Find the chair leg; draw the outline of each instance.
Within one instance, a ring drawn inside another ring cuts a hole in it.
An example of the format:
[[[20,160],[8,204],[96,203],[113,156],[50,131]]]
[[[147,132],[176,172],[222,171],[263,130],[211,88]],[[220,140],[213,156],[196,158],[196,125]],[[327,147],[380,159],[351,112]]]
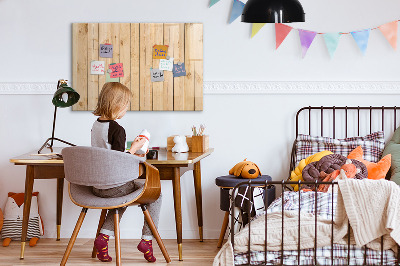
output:
[[[105,221],[106,213],[107,215],[107,209],[103,209],[101,213],[101,215],[99,221],[98,227],[96,235],[96,236],[95,240],[97,238],[103,225]],[[94,245],[93,244],[92,257],[92,258],[96,258],[97,252],[97,251]]]
[[[140,205],[144,214],[146,222],[147,222],[151,230],[153,235],[155,238],[164,257],[167,263],[170,263],[171,261],[171,260],[167,251],[164,245],[156,227],[152,219],[150,214],[145,205]]]
[[[219,239],[217,246],[217,248],[221,248],[223,240],[224,240],[224,238],[228,224],[229,220],[229,211],[226,211],[225,214],[223,222],[221,229],[221,231]]]
[[[121,254],[120,239],[120,235],[119,218],[119,214],[118,209],[115,209],[114,220],[114,225],[115,243],[116,261],[116,265],[119,266],[121,265]]]
[[[86,208],[82,208],[82,210],[77,222],[74,230],[71,237],[66,250],[63,257],[61,262],[60,265],[63,266],[65,265],[67,261],[72,249],[78,234],[84,219],[88,209]]]

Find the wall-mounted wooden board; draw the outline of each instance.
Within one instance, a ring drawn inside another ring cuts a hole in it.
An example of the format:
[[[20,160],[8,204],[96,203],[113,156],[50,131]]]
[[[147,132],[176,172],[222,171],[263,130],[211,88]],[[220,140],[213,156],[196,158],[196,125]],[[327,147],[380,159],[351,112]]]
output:
[[[133,97],[130,110],[135,111],[201,111],[203,107],[203,25],[195,23],[73,23],[73,83],[73,87],[81,96],[80,101],[73,106],[73,110],[95,110],[99,93],[106,80],[106,75],[91,75],[90,70],[91,61],[105,61],[106,72],[110,63],[123,63],[124,77],[120,77],[120,82],[125,85],[132,91]],[[152,53],[154,45],[168,45],[168,55],[174,59],[174,63],[179,61],[185,63],[186,76],[173,78],[173,73],[169,71],[164,71],[164,82],[151,82],[150,68],[159,68],[159,59],[153,59]],[[113,44],[113,58],[99,58],[99,46],[106,43]]]

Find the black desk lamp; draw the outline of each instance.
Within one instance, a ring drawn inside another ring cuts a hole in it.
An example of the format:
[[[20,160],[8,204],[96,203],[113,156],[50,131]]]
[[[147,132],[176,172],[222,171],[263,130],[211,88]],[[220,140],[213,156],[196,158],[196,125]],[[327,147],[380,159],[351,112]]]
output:
[[[62,108],[69,107],[73,105],[79,101],[80,95],[73,89],[67,85],[67,80],[63,80],[59,80],[57,85],[57,89],[53,96],[52,102],[55,107],[54,113],[53,124],[52,134],[51,138],[48,138],[39,150],[38,154],[46,147],[50,148],[53,153],[53,141],[56,140],[74,147],[75,145],[63,140],[54,137],[57,108],[59,107]],[[51,142],[49,145],[49,140]]]
[[[305,16],[303,8],[301,4],[298,0],[249,0],[245,5],[243,10],[242,17],[241,21],[249,23],[280,23],[301,22],[305,22]]]

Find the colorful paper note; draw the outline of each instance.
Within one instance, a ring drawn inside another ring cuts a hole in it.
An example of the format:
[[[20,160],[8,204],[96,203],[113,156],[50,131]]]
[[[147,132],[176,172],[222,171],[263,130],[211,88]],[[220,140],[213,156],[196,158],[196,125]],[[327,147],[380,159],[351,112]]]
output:
[[[388,23],[387,23],[378,27],[379,29],[383,34],[395,51],[397,48],[397,40],[398,24],[398,20],[392,22]]]
[[[173,76],[176,77],[186,76],[185,64],[183,63],[179,64],[174,64],[173,67]]]
[[[361,51],[364,56],[368,45],[368,44],[370,32],[370,29],[365,29],[367,30],[357,31],[351,32],[352,35],[357,44]]]
[[[154,82],[160,82],[164,81],[164,71],[159,69],[151,69],[151,81]]]
[[[174,58],[171,58],[167,59],[160,59],[159,68],[160,70],[171,71],[173,70],[173,66]]]
[[[124,77],[123,67],[123,63],[114,63],[109,65],[109,69],[111,70],[110,76],[111,78],[115,78]]]
[[[112,58],[113,56],[113,45],[111,44],[100,44],[100,48],[99,52],[100,54],[99,56],[103,58]]]
[[[235,20],[240,16],[242,15],[242,12],[244,8],[245,4],[242,2],[238,0],[234,0],[233,2],[232,11],[231,9],[231,14],[230,18],[229,23],[231,23]]]
[[[91,74],[94,75],[104,75],[105,73],[105,62],[103,61],[91,61]]]
[[[325,33],[323,35],[327,48],[331,58],[333,57],[335,51],[336,51],[340,38],[342,34],[338,33]]]
[[[279,23],[275,23],[276,39],[276,49],[278,49],[278,48],[290,32],[292,29],[293,28],[284,24]]]
[[[167,54],[168,50],[168,45],[154,45],[153,48],[153,59],[166,59]]]
[[[299,29],[299,33],[302,50],[302,58],[304,58],[315,37],[317,33],[317,32],[310,31]]]
[[[110,77],[110,73],[107,72],[105,73],[106,77],[106,82],[119,82],[120,80],[119,76],[118,78],[112,78]]]

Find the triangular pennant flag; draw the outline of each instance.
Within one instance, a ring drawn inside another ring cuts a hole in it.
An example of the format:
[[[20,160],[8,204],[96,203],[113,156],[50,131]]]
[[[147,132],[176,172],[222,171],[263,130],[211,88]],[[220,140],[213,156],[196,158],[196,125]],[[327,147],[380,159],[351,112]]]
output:
[[[352,35],[357,44],[361,51],[363,55],[365,54],[368,44],[369,37],[370,33],[370,29],[365,29],[367,30],[357,31],[351,32]]]
[[[383,34],[394,49],[396,50],[397,46],[397,37],[398,25],[398,21],[392,21],[394,22],[387,23],[378,27]]]
[[[279,23],[275,23],[276,41],[276,49],[278,49],[278,48],[290,32],[292,29],[293,28],[284,24]]]
[[[307,52],[315,37],[317,33],[317,32],[310,31],[299,29],[300,43],[301,41],[302,51],[302,57],[304,58]]]
[[[252,33],[251,38],[253,38],[266,23],[253,23],[252,26]]]
[[[332,58],[337,48],[339,41],[340,38],[342,34],[338,33],[325,33],[323,35],[328,51],[331,57]]]
[[[231,14],[230,18],[229,23],[231,23],[235,20],[241,15],[245,5],[244,3],[238,0],[234,0],[233,3]]]
[[[210,7],[211,7],[215,4],[221,0],[210,0],[209,8]]]

